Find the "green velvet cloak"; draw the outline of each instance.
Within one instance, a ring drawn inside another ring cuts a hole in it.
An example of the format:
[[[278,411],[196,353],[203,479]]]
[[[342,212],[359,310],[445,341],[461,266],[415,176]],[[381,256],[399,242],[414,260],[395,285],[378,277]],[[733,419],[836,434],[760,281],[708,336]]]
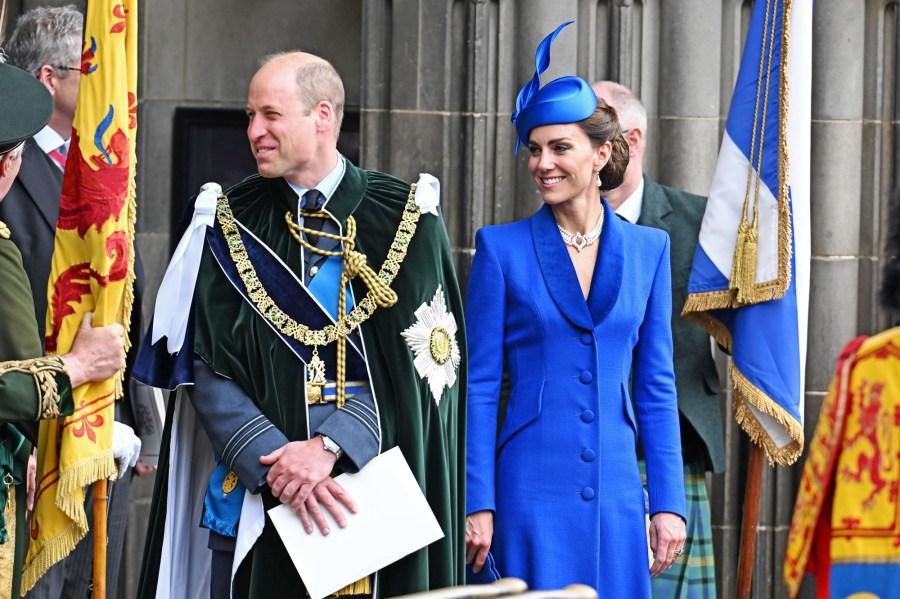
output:
[[[389,309],[379,308],[361,328],[379,414],[383,451],[399,445],[444,531],[445,537],[379,572],[376,595],[386,597],[464,583],[465,411],[466,368],[463,306],[456,279],[446,230],[440,217],[423,213],[405,259],[392,286],[400,300]],[[220,373],[238,382],[264,413],[290,440],[308,439],[306,399],[303,394],[304,366],[227,280],[206,247],[195,292],[195,352]],[[366,255],[369,266],[377,272],[396,233],[411,186],[382,173],[361,170],[348,163],[346,174],[326,207],[345,227],[347,215],[353,215],[357,224],[356,249]],[[400,333],[415,323],[414,310],[431,300],[441,285],[450,311],[455,316],[462,359],[454,386],[444,389],[439,406],[433,398],[427,383],[414,369],[414,355]],[[301,246],[289,235],[284,213],[296,209],[297,195],[284,180],[253,176],[227,192],[235,218],[267,245],[296,273],[302,272]],[[235,582],[235,597],[304,597],[303,585],[268,517],[265,529],[238,572]],[[165,512],[167,454],[161,456],[141,584],[142,596],[152,597],[155,591]],[[279,504],[265,487],[262,497],[267,510]],[[352,284],[357,302],[368,290],[356,279]],[[167,434],[163,451],[169,451]]]

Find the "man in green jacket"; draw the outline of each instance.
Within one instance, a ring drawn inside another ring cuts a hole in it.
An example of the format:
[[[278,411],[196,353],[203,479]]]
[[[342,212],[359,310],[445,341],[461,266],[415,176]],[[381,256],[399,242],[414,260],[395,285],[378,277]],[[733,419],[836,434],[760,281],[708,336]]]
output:
[[[92,328],[90,313],[85,316],[70,352],[61,356],[44,356],[34,315],[31,287],[23,267],[21,255],[11,239],[16,234],[0,221],[0,479],[4,484],[0,484],[0,596],[19,596],[19,583],[26,544],[25,510],[33,498],[34,473],[28,469],[28,460],[37,437],[37,420],[70,415],[74,411],[72,389],[86,382],[107,380],[124,366],[124,331],[120,324]],[[48,123],[52,109],[51,95],[33,76],[0,61],[0,202],[4,199],[18,172],[24,142]]]
[[[206,188],[195,201],[193,216],[161,286],[153,321],[135,367],[134,377],[154,386],[178,387],[177,401],[170,401],[139,592],[140,597],[303,597],[305,589],[271,521],[262,512],[283,503],[291,506],[309,534],[329,534],[326,510],[339,526],[353,526],[354,501],[331,477],[332,473],[361,471],[377,454],[400,446],[444,533],[444,538],[338,591],[339,595],[394,596],[463,582],[465,370],[463,311],[447,235],[437,207],[436,181],[424,175],[417,187],[386,174],[357,168],[336,151],[344,100],[343,85],[332,65],[317,56],[296,52],[267,57],[251,82],[247,102],[248,138],[260,172],[225,192]],[[197,461],[203,436],[185,423],[196,417],[208,436],[206,461]],[[191,544],[199,539],[210,550],[204,555]]]
[[[705,481],[705,471],[722,472],[724,467],[723,423],[719,397],[720,386],[708,335],[682,318],[680,313],[686,299],[688,279],[706,204],[706,198],[658,184],[642,172],[647,138],[647,118],[644,106],[631,90],[617,83],[605,81],[594,84],[594,91],[617,111],[624,136],[630,147],[629,163],[623,184],[614,190],[604,192],[604,196],[619,216],[632,222],[668,231],[671,241],[671,252],[674,359],[688,506],[688,537],[683,554],[672,568],[652,580],[654,598],[716,597],[715,573],[709,501]]]

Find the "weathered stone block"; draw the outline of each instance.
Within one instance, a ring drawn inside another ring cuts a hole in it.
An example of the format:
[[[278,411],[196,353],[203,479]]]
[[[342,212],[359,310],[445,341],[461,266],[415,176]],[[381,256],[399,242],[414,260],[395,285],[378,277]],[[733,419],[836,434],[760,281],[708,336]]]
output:
[[[811,203],[810,207],[812,234],[812,256],[842,256],[855,255],[859,252],[860,230],[860,161],[848,160],[847,156],[861,156],[861,125],[860,121],[832,122],[813,121],[811,132],[812,156],[811,167]]]
[[[659,124],[659,141],[658,168],[659,182],[707,197],[714,172],[720,144],[718,121],[718,117],[698,118],[661,118]]]
[[[806,370],[806,391],[826,391],[833,373],[833,366],[841,348],[850,340],[857,335],[857,293],[837,293],[836,290],[855,289],[859,279],[859,260],[853,256],[843,259],[813,259],[811,266],[808,347]],[[835,301],[839,296],[841,301]]]

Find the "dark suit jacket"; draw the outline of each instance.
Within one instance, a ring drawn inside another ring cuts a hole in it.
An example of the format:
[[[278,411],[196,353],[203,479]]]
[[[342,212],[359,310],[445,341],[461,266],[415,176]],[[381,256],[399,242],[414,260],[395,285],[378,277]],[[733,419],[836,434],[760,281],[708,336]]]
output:
[[[29,140],[23,153],[21,169],[8,194],[0,204],[0,220],[9,226],[12,240],[21,252],[25,270],[28,275],[34,299],[35,313],[42,345],[44,341],[47,304],[47,286],[50,275],[55,229],[58,216],[63,173],[50,157],[46,155],[34,141]]]
[[[680,313],[687,296],[687,286],[706,203],[706,198],[661,185],[645,176],[642,208],[638,224],[662,229],[669,233],[671,241],[672,301],[672,325],[674,346],[674,362],[679,409],[681,416],[682,442],[685,449],[685,459],[704,459],[707,469],[717,472],[724,471],[725,461],[722,418],[719,395],[720,385],[714,362],[711,355],[709,338],[707,334],[681,317]]]

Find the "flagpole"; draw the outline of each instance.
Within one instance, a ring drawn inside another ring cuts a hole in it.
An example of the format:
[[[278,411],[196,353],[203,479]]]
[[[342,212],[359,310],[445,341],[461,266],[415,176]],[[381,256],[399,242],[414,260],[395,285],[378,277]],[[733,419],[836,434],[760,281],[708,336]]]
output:
[[[4,31],[5,31],[9,13],[8,0],[0,0],[0,45],[2,45],[4,38]]]
[[[763,447],[751,441],[748,462],[748,474],[745,498],[738,571],[737,594],[737,599],[749,599],[751,595],[752,579],[755,558],[756,536],[759,514],[763,460]]]
[[[93,510],[93,520],[94,524],[93,537],[93,591],[92,598],[97,599],[106,599],[106,585],[107,519],[108,485],[107,479],[103,478],[93,484],[94,497]]]

